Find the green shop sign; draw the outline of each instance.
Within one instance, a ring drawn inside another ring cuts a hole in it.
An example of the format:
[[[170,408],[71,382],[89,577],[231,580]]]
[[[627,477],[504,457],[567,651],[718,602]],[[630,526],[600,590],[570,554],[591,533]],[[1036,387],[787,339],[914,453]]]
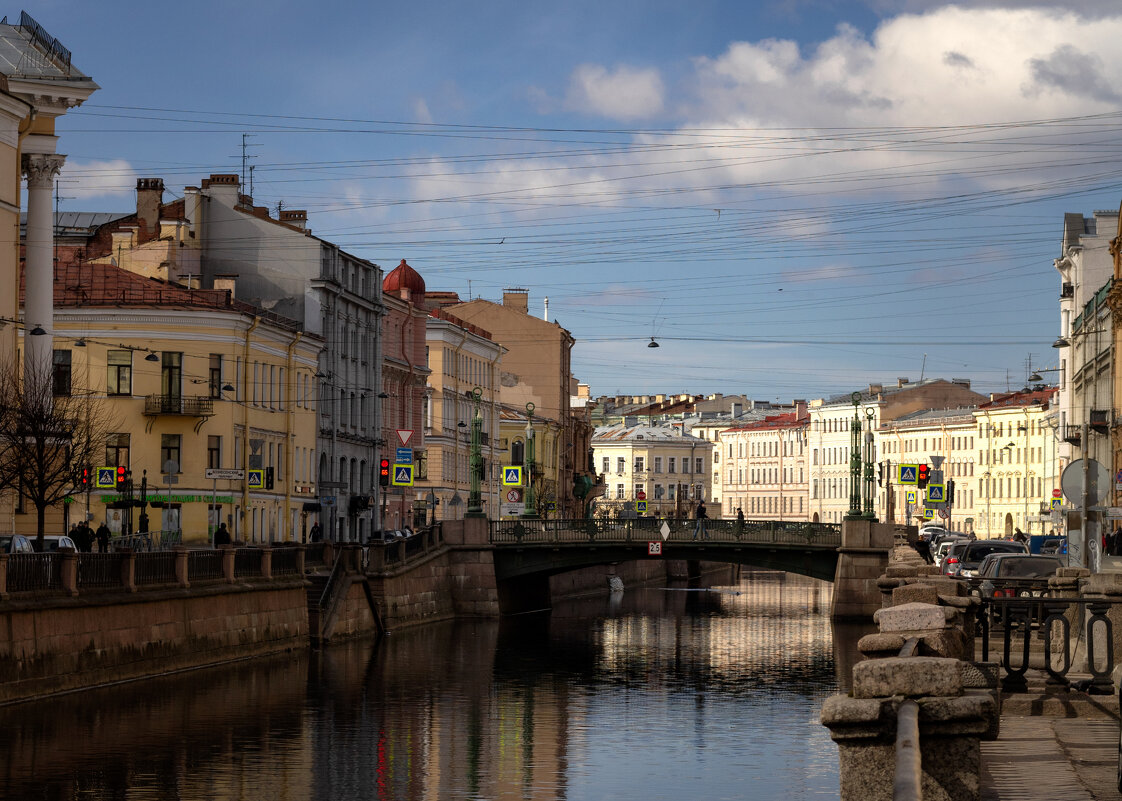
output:
[[[154,495],[150,494],[147,498],[147,503],[192,503],[199,502],[232,504],[234,500],[233,496],[227,495]],[[101,495],[101,501],[106,504],[129,500],[119,495]]]

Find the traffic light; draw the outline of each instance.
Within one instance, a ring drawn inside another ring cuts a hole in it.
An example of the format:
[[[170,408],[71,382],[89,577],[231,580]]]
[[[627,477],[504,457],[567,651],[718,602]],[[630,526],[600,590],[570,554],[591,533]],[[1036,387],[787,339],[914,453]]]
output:
[[[265,468],[264,480],[265,484],[265,489],[270,490],[274,488],[274,467],[269,466]]]
[[[883,486],[884,479],[885,473],[885,465],[883,461],[878,463],[878,479],[877,477],[878,486]]]
[[[930,477],[929,474],[929,467],[925,462],[918,465],[917,482],[920,489],[926,489]]]
[[[946,501],[948,505],[953,505],[954,501],[955,483],[953,479],[947,480],[946,491]]]
[[[118,466],[116,469],[116,486],[118,490],[123,490],[126,485],[128,470],[123,466]]]
[[[90,487],[90,467],[82,467],[80,470],[78,483],[81,490],[86,492]]]
[[[389,485],[390,481],[390,461],[386,458],[382,458],[380,461],[379,484],[380,486],[385,487]]]

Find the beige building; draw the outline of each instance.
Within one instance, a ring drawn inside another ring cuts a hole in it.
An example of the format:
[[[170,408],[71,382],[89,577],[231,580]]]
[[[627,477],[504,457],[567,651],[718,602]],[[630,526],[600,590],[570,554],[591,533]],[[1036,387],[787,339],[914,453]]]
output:
[[[970,390],[970,381],[934,379],[915,382],[900,377],[896,385],[872,384],[865,389],[810,402],[809,463],[810,518],[812,522],[840,523],[850,508],[850,478],[851,428],[856,411],[862,425],[862,438],[867,431],[876,432],[882,424],[921,410],[969,407],[985,401],[985,397]],[[882,461],[874,452],[873,461]]]
[[[503,292],[502,304],[480,299],[463,302],[453,293],[430,295],[430,300],[460,319],[486,330],[505,348],[499,389],[503,405],[516,409],[525,409],[528,402],[534,404],[534,418],[544,424],[548,421],[561,429],[557,483],[557,516],[573,517],[579,506],[572,492],[573,476],[583,470],[583,456],[576,452],[587,441],[588,423],[587,410],[582,407],[574,411],[570,401],[577,389],[571,367],[571,351],[575,341],[568,330],[544,316],[536,317],[529,313],[529,292],[524,289],[508,289]]]
[[[640,494],[645,495],[648,516],[673,517],[691,517],[698,502],[711,500],[711,464],[713,449],[712,443],[683,433],[680,427],[639,425],[634,423],[596,428],[592,442],[594,463],[604,483],[605,493],[597,502],[597,510],[617,513],[641,500]],[[716,510],[712,510],[709,515],[716,516]]]
[[[500,449],[507,466],[523,465],[524,471],[529,454],[527,443],[533,438],[533,460],[530,478],[524,479],[523,487],[516,494],[521,496],[521,500],[515,500],[510,487],[503,485],[501,478],[501,465],[496,472],[497,490],[501,494],[503,516],[519,515],[530,511],[525,508],[519,511],[519,506],[525,507],[528,501],[526,495],[527,481],[532,479],[534,492],[534,511],[541,516],[551,518],[561,517],[564,509],[563,499],[559,497],[571,489],[560,484],[561,462],[560,455],[565,432],[557,421],[537,418],[536,413],[531,417],[526,410],[504,406],[500,412]]]
[[[492,519],[499,516],[497,479],[502,453],[499,444],[499,377],[502,367],[503,349],[487,331],[459,319],[450,312],[438,308],[430,311],[426,326],[426,336],[429,372],[424,419],[425,459],[415,487],[417,507],[429,516],[434,512],[437,520],[462,518],[467,510],[470,487],[470,454],[472,421],[478,411],[480,422],[483,475],[480,486],[483,512]],[[479,391],[478,404],[472,395],[477,387]]]
[[[805,401],[794,412],[770,416],[723,431],[717,444],[720,461],[714,465],[714,473],[721,481],[720,488],[714,487],[714,499],[721,507],[722,516],[735,519],[738,507],[748,519],[804,521],[808,519],[808,440],[809,418]]]
[[[251,541],[301,540],[310,526],[304,504],[316,498],[316,367],[323,340],[300,331],[294,321],[267,314],[218,290],[192,290],[147,279],[105,264],[61,267],[55,285],[56,334],[52,356],[55,394],[85,394],[104,406],[115,428],[106,441],[104,459],[90,469],[125,467],[130,471],[137,500],[142,481],[147,482],[152,530],[181,531],[186,542],[206,542],[216,523],[225,522],[236,538]],[[116,533],[136,530],[141,510],[116,508],[117,488],[95,485],[72,499],[69,523],[75,523],[88,513],[93,521],[107,520]],[[15,531],[34,531],[33,510],[16,509]],[[242,479],[208,478],[207,469],[243,470]],[[48,523],[48,530],[60,531],[65,521],[60,508]],[[260,475],[247,469],[260,464]]]

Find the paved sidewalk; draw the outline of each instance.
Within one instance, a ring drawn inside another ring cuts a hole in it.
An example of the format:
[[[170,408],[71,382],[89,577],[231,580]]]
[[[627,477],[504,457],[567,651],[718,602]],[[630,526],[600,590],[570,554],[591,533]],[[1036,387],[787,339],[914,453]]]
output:
[[[1116,774],[1118,754],[1119,724],[1117,717],[1104,715],[1100,697],[1091,697],[1093,705],[1089,717],[1087,706],[1077,702],[1066,710],[1067,714],[1079,712],[1081,717],[1002,714],[1000,737],[995,741],[982,743],[981,798],[985,801],[1099,801],[1103,799],[1119,800]],[[1022,696],[1011,704],[1018,713],[1044,706]]]

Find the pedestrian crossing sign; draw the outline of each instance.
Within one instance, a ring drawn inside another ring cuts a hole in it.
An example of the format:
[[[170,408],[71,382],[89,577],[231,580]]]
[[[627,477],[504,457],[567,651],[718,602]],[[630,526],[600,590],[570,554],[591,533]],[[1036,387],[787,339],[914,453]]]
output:
[[[522,486],[522,466],[503,466],[503,486]]]
[[[248,489],[264,489],[264,469],[251,469],[247,471]]]
[[[908,490],[906,493],[906,503],[909,505],[915,505],[917,502],[917,490]]]
[[[1057,512],[1062,511],[1062,498],[1052,498],[1051,501],[1051,510]]]
[[[393,464],[393,471],[392,482],[393,486],[412,486],[414,482],[413,477],[413,464]]]
[[[116,472],[115,467],[97,467],[96,488],[101,489],[110,489],[116,487]]]
[[[900,464],[898,467],[898,483],[904,485],[916,485],[918,482],[918,464]]]
[[[636,511],[639,513],[647,513],[647,501],[636,501]]]
[[[945,502],[945,484],[929,484],[927,488],[927,499],[928,503],[941,503]]]

